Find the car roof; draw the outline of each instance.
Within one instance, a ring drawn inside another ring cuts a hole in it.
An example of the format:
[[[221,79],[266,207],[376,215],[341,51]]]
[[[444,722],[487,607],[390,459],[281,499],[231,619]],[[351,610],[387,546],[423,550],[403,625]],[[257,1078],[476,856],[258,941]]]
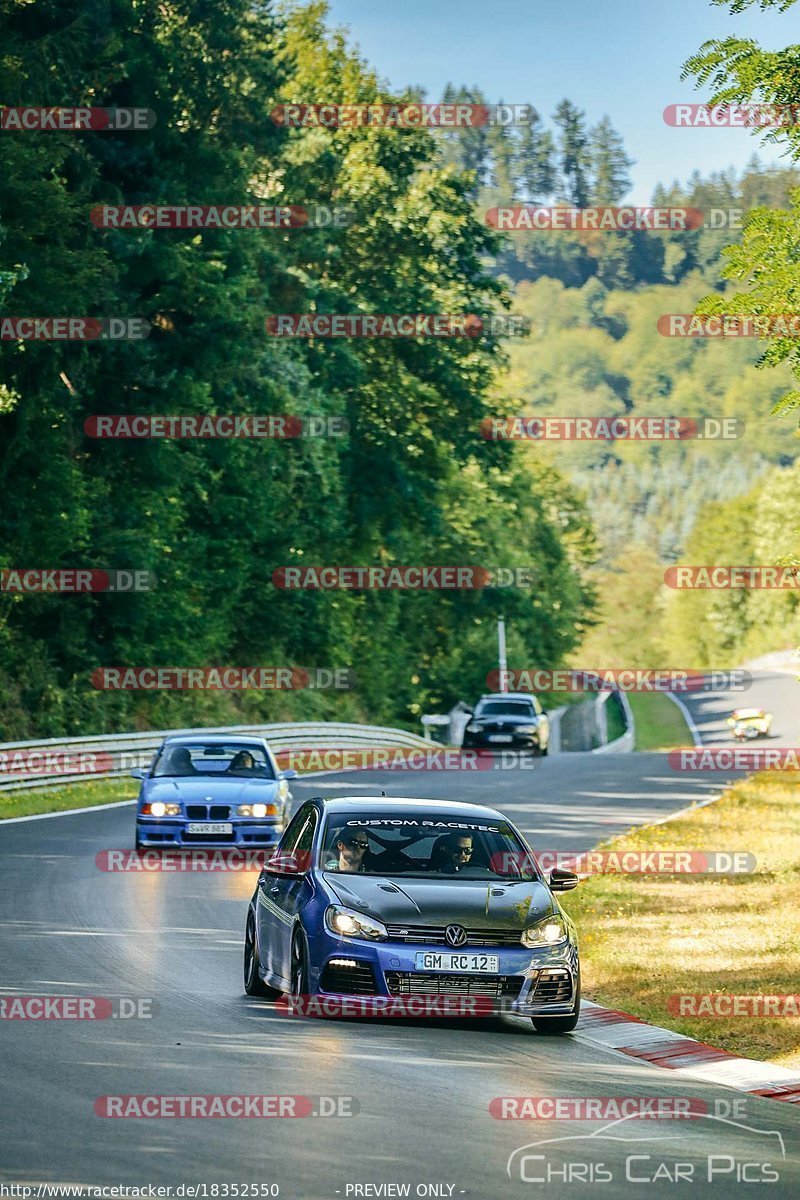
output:
[[[501,813],[490,807],[457,801],[400,797],[339,797],[320,796],[312,798],[321,804],[325,813],[333,815],[339,814],[344,815],[357,810],[377,816],[384,814],[396,815],[399,809],[410,814],[423,812],[427,815],[447,817],[462,815],[466,817],[481,817],[486,819],[503,821],[507,820]]]
[[[533,697],[532,693],[528,692],[508,692],[504,693],[497,693],[485,694],[480,697],[480,702],[490,700],[502,699],[523,700],[531,701]]]
[[[183,744],[224,745],[235,744],[263,746],[265,739],[252,735],[241,735],[233,733],[229,735],[215,734],[206,734],[200,733],[188,734],[170,735],[164,739],[164,744],[178,745]]]

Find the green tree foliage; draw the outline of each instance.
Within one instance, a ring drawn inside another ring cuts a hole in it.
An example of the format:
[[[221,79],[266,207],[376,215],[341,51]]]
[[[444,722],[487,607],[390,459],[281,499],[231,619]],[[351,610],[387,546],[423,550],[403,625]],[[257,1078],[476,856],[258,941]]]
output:
[[[585,510],[550,464],[532,476],[514,449],[486,444],[477,434],[501,351],[493,339],[296,341],[267,338],[263,318],[279,312],[487,312],[508,302],[484,264],[499,249],[496,237],[474,214],[474,178],[440,160],[440,144],[427,131],[366,128],[286,130],[269,118],[276,104],[292,101],[382,102],[392,100],[342,36],[325,30],[325,5],[318,2],[276,21],[271,4],[245,0],[36,0],[6,1],[0,17],[4,102],[148,106],[158,115],[154,129],[138,134],[5,134],[0,141],[0,278],[5,313],[144,317],[154,326],[148,341],[119,343],[2,343],[0,471],[7,499],[0,516],[1,566],[135,567],[153,570],[159,582],[153,593],[90,596],[4,595],[0,598],[0,734],[3,738],[253,718],[336,716],[413,722],[420,711],[476,690],[493,664],[493,620],[501,610],[538,661],[556,664],[581,634],[593,596],[585,576],[593,545]],[[356,694],[98,693],[88,681],[97,665],[216,665],[353,666],[360,681]],[[460,563],[532,567],[538,584],[532,592],[280,592],[271,581],[275,567],[295,564]],[[83,434],[84,420],[95,413],[282,413],[347,417],[352,430],[346,438],[283,441],[96,441]],[[308,230],[97,230],[88,219],[93,205],[146,202],[335,204],[353,211],[352,225]]]
[[[800,45],[794,43],[781,50],[763,50],[753,39],[730,38],[709,40],[685,63],[684,76],[694,76],[698,86],[710,85],[712,93],[709,104],[763,104],[775,106],[790,117],[759,132],[765,142],[784,145],[791,160],[800,158],[800,127],[791,115],[800,103]],[[800,190],[794,190],[784,211],[758,207],[749,212],[740,242],[727,247],[723,278],[736,281],[742,288],[730,302],[726,299],[727,311],[756,317],[798,312],[797,260],[800,249]],[[796,379],[800,379],[800,349],[795,338],[770,339],[763,358],[764,365],[790,364]],[[783,412],[800,409],[800,388],[792,387],[779,399],[774,411]],[[698,310],[707,314],[722,311],[719,296],[708,296]],[[785,12],[795,0],[759,0],[763,9],[773,7]],[[728,0],[731,12],[742,12],[753,0]]]
[[[601,120],[590,132],[588,152],[590,165],[591,191],[594,203],[605,205],[618,204],[632,186],[628,170],[634,163],[625,152],[622,138],[612,126],[608,116],[604,116]]]
[[[557,105],[553,118],[558,130],[559,176],[562,188],[559,198],[582,208],[590,201],[590,186],[591,156],[585,122],[585,114],[566,98]]]

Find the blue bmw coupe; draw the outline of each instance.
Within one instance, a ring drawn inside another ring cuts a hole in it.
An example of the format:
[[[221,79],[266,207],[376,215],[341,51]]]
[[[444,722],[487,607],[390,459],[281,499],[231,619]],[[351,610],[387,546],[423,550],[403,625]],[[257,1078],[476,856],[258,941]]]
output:
[[[288,781],[297,775],[293,770],[281,771],[265,739],[256,736],[191,734],[166,737],[147,771],[136,770],[131,773],[142,780],[136,815],[136,850],[154,847],[231,846],[252,848],[275,846],[284,828],[287,805],[291,799]]]
[[[413,799],[316,797],[301,805],[261,873],[247,913],[244,956],[244,989],[250,996],[331,997],[387,997],[451,996],[488,998],[496,1009],[529,1017],[538,1031],[563,1034],[576,1028],[580,1005],[580,971],[575,928],[553,893],[577,886],[577,875],[556,868],[545,879],[522,835],[502,814],[488,807],[453,802]]]

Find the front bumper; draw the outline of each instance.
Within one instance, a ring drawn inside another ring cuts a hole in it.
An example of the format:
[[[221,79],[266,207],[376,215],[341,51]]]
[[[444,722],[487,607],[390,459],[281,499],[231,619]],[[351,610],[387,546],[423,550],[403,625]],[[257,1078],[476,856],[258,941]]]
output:
[[[483,749],[491,751],[515,750],[538,750],[540,746],[547,744],[546,736],[543,740],[539,732],[532,734],[517,734],[509,731],[508,733],[499,735],[490,733],[482,733],[464,734],[462,746],[463,749]],[[503,736],[511,739],[503,742],[497,742],[489,739],[497,736]]]
[[[577,945],[569,940],[559,946],[534,949],[498,947],[481,947],[479,952],[499,955],[498,974],[477,974],[416,970],[415,957],[418,952],[450,949],[432,945],[387,942],[371,943],[355,939],[338,938],[324,931],[310,941],[310,990],[313,994],[347,996],[418,997],[422,995],[470,996],[491,1002],[496,1010],[528,1016],[567,1016],[574,1012],[578,990],[579,964]],[[355,967],[331,967],[331,960],[355,963]]]
[[[284,826],[281,820],[264,820],[249,818],[231,818],[228,823],[232,825],[232,835],[194,835],[187,832],[188,820],[184,818],[159,818],[136,816],[136,840],[143,846],[153,848],[163,847],[176,848],[270,847],[277,844],[282,834]]]

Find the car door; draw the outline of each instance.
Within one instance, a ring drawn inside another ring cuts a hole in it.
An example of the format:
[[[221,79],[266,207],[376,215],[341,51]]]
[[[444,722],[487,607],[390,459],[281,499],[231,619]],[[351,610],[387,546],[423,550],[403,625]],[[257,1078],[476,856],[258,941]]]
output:
[[[259,929],[262,961],[270,973],[288,984],[292,932],[300,899],[305,883],[305,876],[311,865],[311,850],[319,816],[316,806],[307,802],[293,817],[276,851],[275,858],[287,862],[295,860],[301,874],[278,875],[263,871],[259,879],[258,896]]]

